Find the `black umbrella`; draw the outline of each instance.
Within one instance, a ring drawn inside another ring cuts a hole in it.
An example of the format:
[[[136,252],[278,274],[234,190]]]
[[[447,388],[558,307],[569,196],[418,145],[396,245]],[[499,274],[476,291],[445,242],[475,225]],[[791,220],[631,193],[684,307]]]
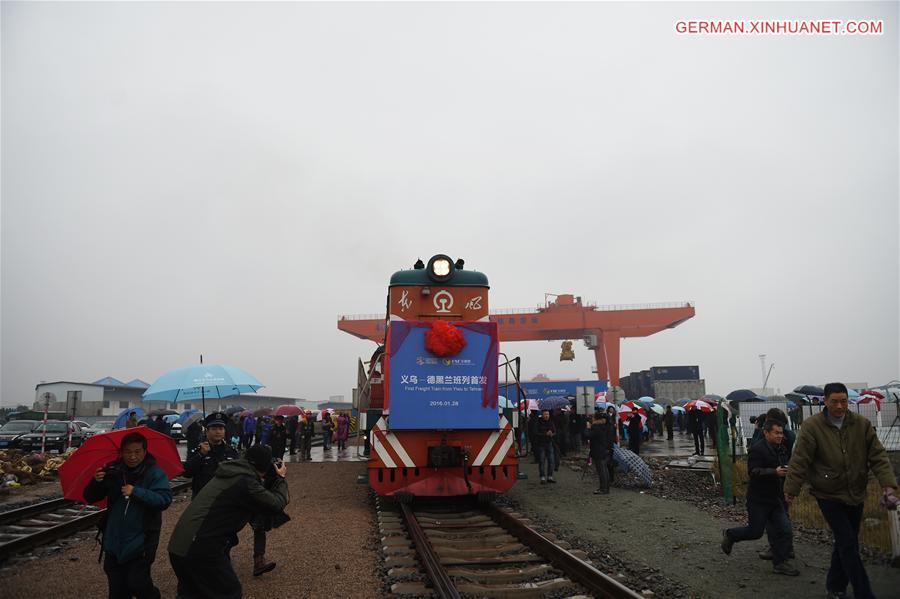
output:
[[[797,393],[787,393],[784,397],[788,400],[793,401],[799,405],[802,404],[810,404],[811,402],[809,398],[805,395]]]
[[[174,415],[178,414],[178,412],[168,409],[157,409],[149,411],[146,415],[149,417],[162,416]]]
[[[800,394],[810,396],[824,396],[824,391],[822,388],[810,385],[804,385],[798,387],[794,389],[794,392]]]
[[[761,402],[766,400],[749,389],[740,389],[731,392],[726,397],[729,401],[737,403],[738,402]]]
[[[225,414],[230,416],[236,413],[242,412],[246,409],[240,406],[232,406],[227,408],[224,411]]]

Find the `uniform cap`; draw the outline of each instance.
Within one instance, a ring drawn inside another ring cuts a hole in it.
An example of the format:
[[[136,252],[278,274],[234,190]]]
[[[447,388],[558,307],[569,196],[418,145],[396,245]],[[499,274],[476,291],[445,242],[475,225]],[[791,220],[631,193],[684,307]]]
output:
[[[205,422],[205,426],[208,428],[212,426],[226,426],[226,422],[228,419],[227,415],[223,412],[213,412],[206,417]]]

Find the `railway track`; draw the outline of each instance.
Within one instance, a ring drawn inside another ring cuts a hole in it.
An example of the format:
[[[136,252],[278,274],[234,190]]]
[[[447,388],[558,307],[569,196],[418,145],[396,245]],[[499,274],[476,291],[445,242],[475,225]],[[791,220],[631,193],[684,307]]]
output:
[[[453,502],[391,505],[380,497],[377,501],[378,520],[389,578],[396,581],[391,587],[392,594],[399,597],[435,596],[444,599],[454,599],[465,596],[502,598],[575,597],[591,596],[612,599],[637,599],[641,596],[595,568],[583,552],[571,549],[568,543],[538,532],[531,527],[529,522],[514,512],[488,504]]]
[[[65,499],[55,499],[0,513],[0,564],[11,557],[52,542],[96,525],[106,510],[92,506],[87,506]],[[177,493],[190,488],[190,480],[174,479],[172,483],[173,492]]]

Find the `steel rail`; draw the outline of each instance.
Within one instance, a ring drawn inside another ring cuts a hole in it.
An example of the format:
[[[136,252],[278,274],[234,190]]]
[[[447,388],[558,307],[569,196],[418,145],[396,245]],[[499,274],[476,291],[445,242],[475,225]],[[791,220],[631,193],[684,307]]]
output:
[[[34,532],[5,543],[0,544],[0,562],[4,561],[11,556],[45,544],[88,528],[97,523],[105,512],[106,508],[93,511],[56,525],[38,529]],[[191,481],[184,481],[172,485],[172,492],[176,493],[190,488]]]
[[[10,524],[20,520],[26,519],[36,515],[62,508],[74,503],[66,498],[57,498],[13,509],[0,513],[0,525]]]
[[[433,548],[426,534],[420,525],[409,504],[400,503],[401,511],[410,535],[413,540],[420,559],[434,587],[436,594],[442,599],[460,599],[460,594],[455,585],[441,563],[439,557]]]
[[[597,596],[609,599],[639,599],[643,596],[638,594],[551,541],[512,515],[492,504],[482,506],[486,513],[499,524],[542,557],[561,570],[573,580],[581,584]]]

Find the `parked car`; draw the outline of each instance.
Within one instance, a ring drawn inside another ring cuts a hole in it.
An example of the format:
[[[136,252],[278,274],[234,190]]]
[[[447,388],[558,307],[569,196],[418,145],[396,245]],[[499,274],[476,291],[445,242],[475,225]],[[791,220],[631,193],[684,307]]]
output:
[[[87,438],[96,434],[108,432],[112,429],[114,425],[114,421],[100,421],[94,423],[88,427],[83,430]]]
[[[0,449],[12,449],[18,447],[20,437],[33,431],[42,422],[34,420],[12,420],[0,427]]]
[[[177,443],[184,438],[181,424],[177,422],[179,415],[169,415],[163,417],[165,421],[169,424],[170,428],[170,435]]]
[[[77,447],[81,445],[86,437],[82,429],[76,424],[64,421],[49,421],[45,424],[40,424],[32,432],[22,436],[18,440],[19,448],[25,451],[31,451],[40,450],[44,433],[46,426],[46,437],[45,446],[46,452],[54,449],[63,454],[69,447],[69,431],[71,427],[71,447]]]
[[[74,420],[73,422],[78,425],[79,425],[81,429],[85,429],[90,427],[92,425],[88,423],[87,422],[78,420]]]

